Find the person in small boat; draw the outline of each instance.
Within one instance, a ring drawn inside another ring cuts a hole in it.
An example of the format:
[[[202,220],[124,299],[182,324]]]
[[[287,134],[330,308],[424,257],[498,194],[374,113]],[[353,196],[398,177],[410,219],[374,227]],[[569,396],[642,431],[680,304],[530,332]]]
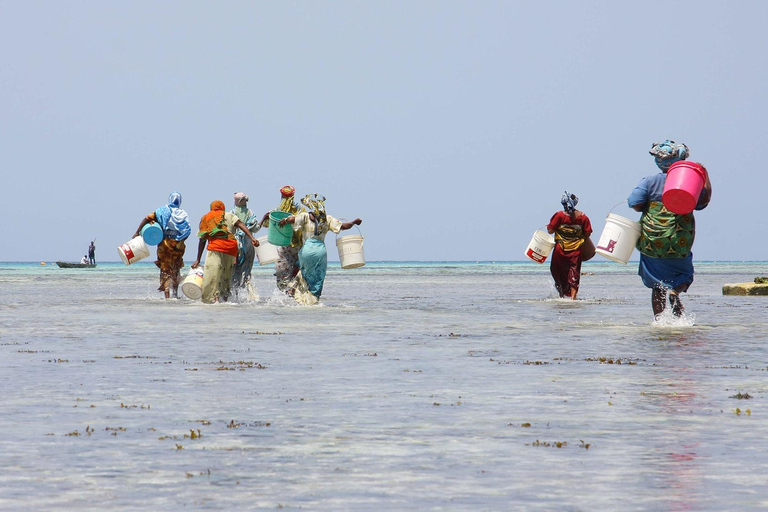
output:
[[[641,234],[636,246],[641,255],[638,272],[644,285],[652,290],[651,304],[655,318],[666,309],[667,293],[674,316],[683,316],[684,308],[679,295],[687,291],[694,279],[694,272],[692,248],[695,236],[695,221],[693,213],[682,215],[671,212],[663,204],[662,197],[668,171],[675,162],[685,160],[690,156],[687,145],[670,140],[653,144],[649,152],[662,172],[643,178],[633,190],[628,198],[628,206],[643,214],[640,219]],[[702,210],[707,207],[711,199],[712,187],[708,172],[704,169],[706,176],[705,183],[694,210]]]
[[[548,232],[555,235],[555,245],[551,261],[550,272],[554,279],[556,288],[561,298],[569,298],[576,300],[580,285],[581,269],[581,263],[594,255],[594,247],[591,242],[590,237],[592,230],[590,219],[582,211],[575,209],[578,202],[578,197],[566,191],[561,199],[563,210],[555,213],[552,217],[547,227]]]
[[[96,264],[95,259],[95,241],[96,240],[92,241],[91,242],[88,249],[88,253],[89,263],[93,265],[95,265]]]
[[[84,255],[80,263],[83,264],[89,264],[89,260],[88,255]]]
[[[230,294],[233,273],[238,253],[238,247],[235,233],[238,228],[249,238],[253,246],[257,247],[259,243],[253,236],[247,225],[234,214],[226,211],[223,201],[216,200],[211,203],[209,212],[203,216],[200,222],[198,235],[199,239],[197,258],[190,268],[198,268],[207,243],[208,249],[205,260],[201,300],[205,303],[227,302]]]
[[[279,290],[285,293],[289,292],[289,285],[299,272],[299,252],[303,243],[302,232],[294,230],[292,240],[290,246],[277,246],[278,259],[275,263],[275,269],[276,285]],[[289,213],[294,216],[301,212],[306,211],[306,209],[295,202],[295,188],[289,185],[280,188],[281,201],[277,209],[272,211],[278,211]],[[269,223],[269,214],[272,212],[267,212],[264,216],[261,223],[263,227],[268,227]]]
[[[185,241],[190,236],[191,230],[188,220],[188,214],[181,207],[182,197],[179,192],[174,191],[169,196],[167,205],[163,205],[143,219],[133,236],[139,236],[143,227],[149,223],[158,223],[163,231],[163,239],[157,247],[157,259],[155,263],[160,270],[160,284],[157,290],[163,292],[166,299],[173,297],[178,299],[178,287],[182,280],[180,272],[184,265],[183,259],[185,251]]]
[[[236,233],[237,245],[237,258],[233,274],[232,286],[237,294],[237,290],[244,289],[250,280],[255,256],[255,252],[254,247],[244,232],[244,231],[238,228]],[[235,207],[231,212],[239,218],[247,227],[251,234],[255,233],[260,229],[261,225],[257,217],[247,205],[249,198],[244,192],[236,192],[234,196]]]
[[[327,269],[327,251],[324,241],[325,236],[329,230],[337,234],[343,230],[347,230],[363,222],[360,218],[344,223],[326,213],[325,208],[325,197],[315,194],[305,196],[301,201],[308,211],[299,213],[280,220],[279,224],[283,226],[287,223],[294,225],[294,231],[300,231],[304,241],[299,253],[299,272],[289,286],[288,294],[294,297],[301,304],[315,304],[321,296]]]

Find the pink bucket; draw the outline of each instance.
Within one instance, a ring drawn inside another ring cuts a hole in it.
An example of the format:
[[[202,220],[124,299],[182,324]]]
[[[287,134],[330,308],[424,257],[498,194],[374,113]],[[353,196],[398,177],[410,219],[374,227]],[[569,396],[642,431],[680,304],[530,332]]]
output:
[[[668,171],[662,197],[662,201],[665,207],[672,212],[678,214],[687,214],[693,211],[698,201],[706,179],[706,172],[700,164],[694,162],[682,161],[678,161],[671,165]]]

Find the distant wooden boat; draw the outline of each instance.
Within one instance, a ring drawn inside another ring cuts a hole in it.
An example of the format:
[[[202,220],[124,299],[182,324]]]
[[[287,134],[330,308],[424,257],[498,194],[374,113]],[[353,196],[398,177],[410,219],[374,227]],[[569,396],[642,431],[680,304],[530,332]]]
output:
[[[56,264],[61,268],[95,268],[97,264],[91,264],[77,263],[57,261]]]

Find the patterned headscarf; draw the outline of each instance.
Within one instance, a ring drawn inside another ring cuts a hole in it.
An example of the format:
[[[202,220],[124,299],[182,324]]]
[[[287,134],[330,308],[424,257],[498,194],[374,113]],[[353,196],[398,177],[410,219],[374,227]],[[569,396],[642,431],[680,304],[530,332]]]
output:
[[[571,215],[574,213],[576,205],[577,205],[579,200],[578,197],[565,191],[561,199],[561,203],[563,207],[564,211]]]
[[[324,202],[326,198],[315,193],[306,195],[300,202],[305,205],[308,211],[313,214],[315,221],[315,233],[316,235],[326,222],[327,218],[326,215]]]
[[[689,154],[688,147],[682,143],[677,143],[671,140],[665,140],[664,142],[658,143],[654,143],[649,153],[654,157],[656,165],[665,173],[674,162],[688,159]]]
[[[179,240],[184,240],[190,236],[191,228],[188,222],[188,216],[186,212],[180,208],[182,197],[179,192],[174,191],[169,195],[168,204],[157,209],[155,213],[157,220],[164,232],[164,238]]]
[[[289,185],[286,185],[280,189],[281,197],[282,197],[281,202],[277,209],[279,211],[290,213],[294,215],[299,212],[299,206],[294,200],[295,188]]]

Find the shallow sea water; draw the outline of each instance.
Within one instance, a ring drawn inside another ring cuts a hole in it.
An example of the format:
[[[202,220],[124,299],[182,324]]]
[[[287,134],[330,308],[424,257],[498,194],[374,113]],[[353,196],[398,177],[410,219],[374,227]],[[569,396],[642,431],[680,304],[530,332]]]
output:
[[[634,263],[587,262],[578,302],[556,299],[547,265],[528,263],[370,263],[361,269],[341,270],[332,262],[320,307],[301,307],[275,292],[271,266],[253,269],[259,301],[213,305],[159,298],[155,265],[142,262],[130,267],[110,262],[91,270],[66,270],[37,263],[0,263],[0,486],[0,509],[65,510],[287,509],[326,510],[746,510],[768,508],[768,350],[768,297],[722,296],[721,286],[768,274],[768,263],[696,263],[696,281],[683,297],[687,317],[653,322],[649,290],[642,286]]]

